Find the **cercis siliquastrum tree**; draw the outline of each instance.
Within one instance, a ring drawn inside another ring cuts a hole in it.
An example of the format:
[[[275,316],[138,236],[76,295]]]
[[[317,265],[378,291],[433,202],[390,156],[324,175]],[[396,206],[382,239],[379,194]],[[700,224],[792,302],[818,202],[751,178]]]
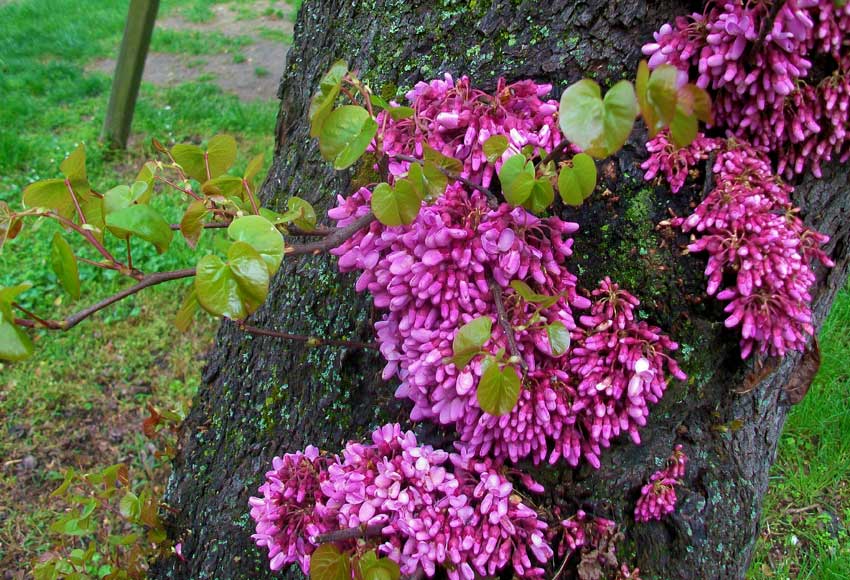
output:
[[[103,259],[83,261],[137,278],[136,286],[62,321],[50,321],[22,309],[14,300],[21,287],[2,291],[2,349],[7,358],[26,356],[31,346],[17,325],[65,329],[120,298],[162,281],[197,276],[178,319],[184,325],[197,306],[236,321],[246,331],[319,344],[373,345],[289,334],[245,323],[266,297],[269,279],[285,257],[334,250],[341,270],[360,270],[357,290],[368,290],[385,316],[375,325],[387,377],[401,380],[397,395],[414,403],[410,417],[456,428],[456,450],[434,449],[392,424],[374,431],[372,445],[348,444],[340,457],[310,449],[276,459],[260,498],[251,500],[259,544],[268,547],[273,569],[297,561],[316,578],[422,576],[443,568],[451,577],[473,578],[511,569],[518,577],[539,577],[575,556],[600,573],[636,576],[613,556],[617,525],[581,510],[563,514],[537,509],[533,497],[542,487],[511,464],[520,460],[597,466],[602,449],[623,432],[637,442],[650,405],[662,396],[669,376],[684,378],[671,356],[677,344],[636,316],[637,298],[607,278],[594,291],[581,290],[566,265],[576,224],[545,215],[557,193],[565,204],[579,205],[596,187],[596,158],[609,156],[624,145],[639,109],[652,135],[649,175],[663,170],[678,188],[692,164],[712,158],[716,188],[691,217],[675,218],[669,224],[702,233],[689,249],[711,253],[708,273],[711,294],[732,274],[736,281],[717,296],[730,302],[728,326],[742,325],[742,352],[780,354],[803,347],[812,331],[808,300],[812,257],[830,262],[817,248],[827,239],[801,225],[786,186],[772,172],[765,145],[698,134],[698,120],[717,123],[718,136],[726,129],[722,115],[710,119],[707,93],[686,81],[689,63],[655,57],[638,71],[636,93],[629,83],[617,83],[603,97],[597,84],[587,80],[571,85],[559,104],[541,99],[549,89],[529,81],[499,86],[491,96],[449,77],[415,86],[405,107],[376,96],[340,62],[325,77],[309,113],[322,155],[342,170],[367,153],[373,178],[330,212],[338,228],[317,228],[315,211],[296,197],[285,215],[260,208],[253,189],[254,161],[241,178],[224,174],[235,157],[230,139],[212,139],[206,151],[194,146],[174,146],[164,162],[146,166],[135,184],[98,195],[87,183],[78,150],[62,167],[65,179],[37,183],[24,194],[28,210],[4,213],[4,237],[14,237],[27,214],[57,219],[91,245]],[[214,255],[201,258],[196,268],[148,275],[132,265],[131,238],[140,238],[164,250],[178,227],[191,244],[204,229],[227,227],[226,262]],[[636,507],[637,520],[669,513],[683,451],[677,449],[670,467],[649,482]],[[846,9],[814,2],[793,8],[820,14],[802,31],[838,30],[838,41],[799,42],[807,50],[846,50],[836,20],[846,19]],[[192,198],[180,225],[157,219],[147,203],[155,179]],[[79,288],[74,251],[59,237],[54,244],[54,271],[73,297]],[[754,69],[788,20],[778,9],[768,14],[777,34],[747,39]],[[119,259],[105,246],[104,231],[125,242],[128,257]],[[319,235],[315,243],[285,245],[281,233]],[[683,24],[684,37],[698,40],[706,29]],[[729,16],[716,7],[706,15],[707,26]],[[660,31],[657,50],[666,55],[663,40],[673,29]],[[736,28],[728,21],[720,27],[734,36]],[[701,76],[699,85],[721,92]]]

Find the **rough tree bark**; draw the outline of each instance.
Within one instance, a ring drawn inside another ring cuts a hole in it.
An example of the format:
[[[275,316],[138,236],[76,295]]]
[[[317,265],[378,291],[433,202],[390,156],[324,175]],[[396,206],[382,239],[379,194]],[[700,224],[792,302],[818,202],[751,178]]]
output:
[[[799,355],[757,367],[739,361],[736,333],[723,330],[721,309],[713,299],[704,301],[703,259],[680,255],[684,238],[654,227],[671,210],[682,212],[702,193],[699,185],[674,197],[664,185],[646,186],[638,169],[645,135],[637,134],[618,158],[603,165],[604,184],[581,212],[567,216],[582,225],[571,270],[590,288],[606,273],[642,298],[645,317],[661,326],[683,345],[679,357],[691,379],[685,384],[674,384],[652,414],[641,447],[624,442],[603,455],[601,470],[556,468],[530,469],[548,486],[544,506],[566,501],[569,496],[624,525],[627,538],[617,553],[643,570],[645,578],[743,578],[754,545],[768,472],[789,405],[787,387],[806,380]],[[390,83],[403,88],[445,72],[470,75],[477,86],[492,87],[499,76],[552,82],[557,91],[585,75],[604,81],[634,75],[642,45],[663,22],[699,7],[690,2],[673,0],[587,1],[445,0],[307,0],[301,13],[280,89],[281,102],[274,162],[263,190],[272,207],[281,207],[289,194],[301,195],[325,211],[338,192],[347,192],[348,176],[332,172],[308,137],[307,104],[320,76],[336,58],[346,58],[375,88]],[[247,500],[261,482],[273,456],[312,443],[331,450],[386,420],[406,421],[404,405],[392,400],[393,385],[381,384],[376,371],[381,363],[370,353],[333,348],[306,349],[303,345],[243,334],[231,324],[224,324],[188,422],[167,494],[172,532],[182,543],[187,562],[174,559],[159,566],[158,578],[271,578],[265,554],[253,546]],[[352,291],[350,278],[336,275],[332,259],[316,257],[285,264],[275,279],[268,304],[254,316],[254,324],[330,336],[369,336],[372,313],[368,301]],[[824,318],[838,288],[847,279],[850,199],[846,168],[828,168],[822,181],[805,180],[796,191],[808,223],[833,237],[828,249],[838,265],[829,272],[820,269],[814,309],[818,323]],[[634,525],[631,513],[640,486],[677,443],[683,443],[691,459],[676,514],[661,523]]]

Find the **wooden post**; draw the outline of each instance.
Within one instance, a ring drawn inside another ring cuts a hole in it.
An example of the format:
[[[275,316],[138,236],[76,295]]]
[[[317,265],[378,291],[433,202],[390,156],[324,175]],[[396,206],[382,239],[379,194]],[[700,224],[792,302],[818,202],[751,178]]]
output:
[[[102,133],[102,138],[115,148],[125,149],[129,135],[136,101],[160,0],[131,0],[119,55],[117,60],[109,103]]]

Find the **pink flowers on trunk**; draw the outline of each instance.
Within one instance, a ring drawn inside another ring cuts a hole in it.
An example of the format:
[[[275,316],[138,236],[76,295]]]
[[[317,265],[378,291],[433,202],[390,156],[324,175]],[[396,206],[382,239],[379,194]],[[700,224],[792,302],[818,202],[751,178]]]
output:
[[[667,461],[667,466],[663,469],[655,472],[650,478],[649,482],[642,487],[640,497],[637,502],[635,512],[635,521],[640,522],[646,522],[652,520],[659,520],[666,515],[674,511],[677,500],[675,486],[680,484],[684,477],[687,457],[682,450],[682,446],[677,444],[672,455]]]

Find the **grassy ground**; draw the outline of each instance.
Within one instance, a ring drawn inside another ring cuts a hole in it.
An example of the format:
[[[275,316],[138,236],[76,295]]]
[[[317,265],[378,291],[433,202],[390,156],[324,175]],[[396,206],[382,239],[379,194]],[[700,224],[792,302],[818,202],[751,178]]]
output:
[[[203,354],[212,341],[212,324],[200,323],[187,335],[180,335],[170,324],[183,283],[174,283],[115,306],[68,334],[40,336],[37,356],[29,362],[0,367],[0,571],[26,570],[31,559],[52,545],[47,528],[55,513],[47,495],[67,467],[90,469],[119,461],[127,461],[138,475],[157,470],[158,463],[140,430],[147,401],[170,409],[187,405],[198,384]],[[108,74],[86,71],[90,62],[115,55],[128,0],[16,0],[0,4],[0,198],[16,207],[23,187],[32,181],[57,175],[58,162],[79,142],[87,143],[91,181],[101,190],[129,179],[143,159],[152,156],[148,138],[155,136],[166,143],[205,138],[222,131],[237,136],[242,150],[241,165],[250,154],[271,151],[276,105],[271,101],[240,102],[209,80],[166,87],[143,85],[134,123],[135,133],[127,153],[110,154],[96,143],[111,83]],[[807,398],[793,410],[782,440],[764,516],[764,528],[751,578],[850,579],[850,545],[846,530],[850,520],[850,490],[846,473],[850,467],[850,337],[850,293],[843,291],[822,337],[824,365]],[[0,286],[28,279],[37,287],[26,296],[27,304],[41,311],[71,310],[47,264],[50,223],[39,232],[27,231],[0,255]],[[252,38],[209,31],[156,30],[151,50],[192,56],[230,54],[236,63]],[[161,18],[177,15],[194,24],[211,22],[217,0],[163,0]],[[107,271],[83,269],[87,303],[111,294],[123,282]],[[243,0],[228,2],[244,19],[290,14],[278,4]],[[189,250],[181,243],[164,258],[149,253],[138,256],[150,270],[180,268],[188,260]],[[286,42],[288,33],[258,26],[261,38]]]

